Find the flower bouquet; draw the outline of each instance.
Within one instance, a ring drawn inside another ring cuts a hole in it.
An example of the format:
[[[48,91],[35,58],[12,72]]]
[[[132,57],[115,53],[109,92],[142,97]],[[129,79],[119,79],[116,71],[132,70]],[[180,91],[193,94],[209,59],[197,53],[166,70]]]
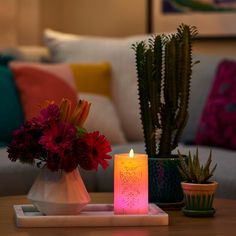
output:
[[[89,133],[82,127],[88,115],[91,104],[81,99],[74,108],[69,100],[63,99],[59,106],[53,102],[47,102],[47,106],[42,109],[39,115],[27,121],[18,129],[14,131],[12,140],[8,147],[8,156],[11,161],[15,161],[19,160],[19,162],[32,164],[43,169],[39,176],[36,180],[29,193],[27,198],[31,199],[38,209],[46,214],[74,214],[79,212],[90,200],[89,196],[78,171],[78,166],[86,170],[97,170],[100,164],[105,170],[108,166],[108,160],[112,157],[108,154],[111,150],[111,147],[104,135],[100,135],[98,131]]]

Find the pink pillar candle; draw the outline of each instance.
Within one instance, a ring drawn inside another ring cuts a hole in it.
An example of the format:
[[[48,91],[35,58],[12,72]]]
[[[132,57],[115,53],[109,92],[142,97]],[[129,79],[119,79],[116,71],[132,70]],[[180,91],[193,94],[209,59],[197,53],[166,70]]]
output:
[[[148,214],[148,160],[146,154],[134,154],[131,149],[130,154],[116,154],[114,161],[114,214]]]

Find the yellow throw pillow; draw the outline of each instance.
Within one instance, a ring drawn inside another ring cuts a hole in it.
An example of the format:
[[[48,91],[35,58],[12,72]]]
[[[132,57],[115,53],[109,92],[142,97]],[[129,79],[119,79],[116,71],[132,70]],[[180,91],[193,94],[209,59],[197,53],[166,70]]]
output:
[[[79,63],[81,64],[71,64],[70,66],[74,76],[77,91],[80,92],[94,93],[106,96],[111,97],[110,85],[111,81],[111,67],[109,63],[87,64],[83,64]]]

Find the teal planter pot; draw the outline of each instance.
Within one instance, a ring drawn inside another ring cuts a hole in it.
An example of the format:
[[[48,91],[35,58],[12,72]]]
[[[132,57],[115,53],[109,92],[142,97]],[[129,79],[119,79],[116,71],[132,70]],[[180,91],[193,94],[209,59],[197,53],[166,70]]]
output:
[[[149,202],[155,203],[158,205],[167,206],[183,206],[183,192],[181,187],[181,183],[182,179],[178,170],[179,160],[178,156],[174,156],[170,158],[148,158],[149,180]]]

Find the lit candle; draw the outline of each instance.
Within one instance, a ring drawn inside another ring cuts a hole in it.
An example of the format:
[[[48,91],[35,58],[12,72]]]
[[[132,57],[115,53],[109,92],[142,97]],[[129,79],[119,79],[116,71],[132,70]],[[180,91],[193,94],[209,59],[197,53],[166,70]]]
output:
[[[134,154],[133,149],[131,149],[130,153],[124,154],[116,154],[114,161],[114,214],[148,214],[148,160],[146,154]]]

